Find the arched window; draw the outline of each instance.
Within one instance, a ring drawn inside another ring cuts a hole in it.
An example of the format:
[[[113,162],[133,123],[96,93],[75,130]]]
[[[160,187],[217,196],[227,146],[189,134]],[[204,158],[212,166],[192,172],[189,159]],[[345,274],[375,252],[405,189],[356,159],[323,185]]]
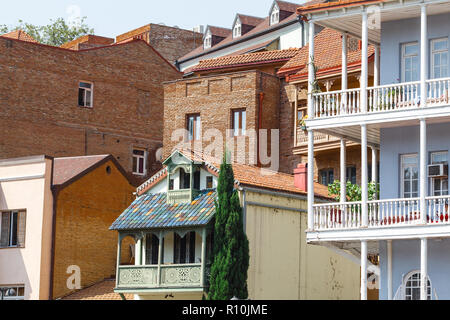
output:
[[[415,270],[408,273],[404,278],[404,290],[405,290],[404,294],[405,300],[420,300],[421,280],[421,274],[419,270]],[[431,283],[429,277],[427,277],[427,299],[430,300],[432,299],[432,290]]]

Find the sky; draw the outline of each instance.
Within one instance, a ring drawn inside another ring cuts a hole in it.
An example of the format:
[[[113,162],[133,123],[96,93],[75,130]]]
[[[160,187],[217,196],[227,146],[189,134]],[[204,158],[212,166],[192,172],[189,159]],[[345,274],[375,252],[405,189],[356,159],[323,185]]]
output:
[[[20,18],[25,22],[40,25],[48,24],[50,20],[62,17],[69,21],[77,21],[76,17],[87,16],[86,23],[95,30],[95,34],[108,37],[113,37],[149,23],[163,23],[169,26],[175,26],[191,30],[194,26],[203,25],[213,25],[231,28],[236,13],[239,13],[263,17],[267,17],[273,0],[161,0],[157,1],[151,0],[144,1],[140,0],[28,0],[16,0],[3,2],[0,13],[0,25],[15,26]],[[291,2],[301,4],[304,0],[288,0]]]

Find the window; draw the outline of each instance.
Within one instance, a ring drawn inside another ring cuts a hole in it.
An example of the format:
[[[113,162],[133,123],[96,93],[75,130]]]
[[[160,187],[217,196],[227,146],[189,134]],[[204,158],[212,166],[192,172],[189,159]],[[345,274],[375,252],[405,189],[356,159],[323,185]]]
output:
[[[419,46],[417,42],[412,43],[407,43],[402,45],[402,62],[401,60],[402,73],[401,77],[403,82],[408,82],[415,81],[419,80],[419,59],[418,55],[419,51]]]
[[[196,140],[200,140],[201,134],[201,119],[199,114],[194,114],[196,115],[188,115],[187,118],[188,141]]]
[[[145,175],[146,173],[146,151],[142,149],[134,149],[133,152],[133,173],[137,175]]]
[[[401,155],[401,198],[409,198],[418,197],[418,158],[417,154],[411,154],[407,155]]]
[[[184,237],[180,237],[176,232],[174,235],[174,264],[195,263],[195,242],[196,232],[188,232]]]
[[[431,66],[432,78],[442,78],[448,76],[448,39],[446,38],[436,39],[431,41]]]
[[[78,104],[78,106],[85,107],[92,107],[93,105],[93,84],[88,82],[79,82]]]
[[[184,169],[180,168],[179,173],[180,177],[179,182],[179,189],[190,189],[190,174],[186,172],[185,171]]]
[[[25,211],[12,211],[8,212],[1,212],[1,227],[0,244],[0,248],[17,247],[24,247],[25,243],[25,233],[26,215]]]
[[[170,179],[169,182],[169,190],[174,190],[174,179]]]
[[[148,265],[153,265],[158,264],[159,244],[159,239],[156,235],[152,234],[148,234],[146,235],[145,254],[145,264]],[[161,257],[163,260],[163,255]],[[163,263],[163,261],[160,262]]]
[[[404,282],[405,296],[405,300],[420,300],[421,282],[421,275],[420,271],[411,271],[405,278]],[[432,291],[431,284],[428,276],[427,279],[427,300],[431,300],[432,297],[431,292]]]
[[[211,176],[207,176],[206,179],[206,189],[212,189],[213,187],[213,177]]]
[[[356,184],[356,167],[354,166],[350,166],[346,168],[346,180],[347,182],[351,182],[352,184]]]
[[[270,19],[270,23],[271,25],[276,24],[279,22],[279,8],[275,5],[272,11]]]
[[[241,24],[239,20],[238,20],[235,25],[233,29],[233,36],[234,38],[242,36],[241,35]]]
[[[444,177],[446,178],[431,178],[431,184],[430,182],[431,189],[431,193],[433,196],[437,196],[448,195],[448,177]],[[435,152],[431,153],[431,164],[444,164],[448,165],[448,154],[445,150],[445,152]]]
[[[239,110],[234,110],[232,113],[232,124],[233,134],[234,136],[238,136],[245,135],[246,133],[246,111],[245,109],[241,109]]]
[[[197,190],[200,190],[200,170],[198,170],[194,172],[194,175],[193,188]]]
[[[6,286],[1,286],[0,284],[0,300],[24,300],[24,285]]]
[[[334,169],[325,169],[319,171],[319,180],[321,184],[326,185],[333,183],[334,179]]]

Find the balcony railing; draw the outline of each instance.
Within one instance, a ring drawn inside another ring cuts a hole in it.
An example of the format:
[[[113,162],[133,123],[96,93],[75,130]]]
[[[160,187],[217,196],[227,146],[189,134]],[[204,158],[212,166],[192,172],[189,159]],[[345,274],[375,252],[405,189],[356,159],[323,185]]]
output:
[[[420,198],[409,198],[407,199],[398,199],[378,200],[368,201],[368,227],[378,228],[409,225],[422,224],[422,220],[420,210]],[[345,203],[339,203],[317,204],[313,206],[314,224],[314,231],[340,229],[353,229],[362,227],[362,202],[347,202]],[[439,196],[435,197],[426,197],[427,219],[427,224],[439,224],[450,223],[450,207],[449,209],[450,196]]]
[[[420,81],[410,82],[371,87],[367,88],[367,113],[382,112],[400,110],[408,108],[416,108],[420,107]],[[351,89],[320,93],[313,94],[313,100],[314,116],[317,118],[331,117],[363,113],[360,104],[361,89]],[[425,106],[429,107],[445,105],[449,104],[450,96],[449,92],[450,84],[450,78],[441,78],[426,81],[427,102]]]
[[[205,267],[205,275],[202,275],[202,268],[201,264],[180,264],[178,265],[161,265],[159,268],[157,265],[137,266],[119,266],[117,278],[117,289],[124,289],[161,288],[202,288],[203,283],[202,278],[206,280],[209,272],[209,268]]]
[[[187,203],[191,202],[194,197],[198,194],[198,191],[193,189],[191,195],[191,190],[189,189],[181,189],[179,190],[169,190],[167,193],[167,203],[171,204],[180,203]]]

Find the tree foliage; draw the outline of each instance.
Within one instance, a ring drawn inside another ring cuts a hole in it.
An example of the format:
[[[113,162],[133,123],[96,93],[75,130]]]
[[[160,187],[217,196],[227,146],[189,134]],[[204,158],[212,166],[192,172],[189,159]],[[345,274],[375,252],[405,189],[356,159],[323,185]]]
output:
[[[49,24],[43,26],[39,26],[24,22],[21,19],[16,26],[10,29],[5,25],[0,25],[0,33],[2,34],[16,30],[22,30],[39,42],[44,44],[56,46],[60,46],[65,43],[73,40],[81,36],[94,33],[94,29],[89,27],[85,22],[86,17],[81,18],[79,23],[72,26],[68,25],[63,18],[58,18],[55,20],[50,20]]]
[[[349,181],[347,181],[346,188],[346,194],[347,198],[346,200],[350,202],[361,201],[361,188],[358,184],[353,184]],[[338,201],[340,201],[340,181],[336,179],[333,183],[328,185],[328,189],[329,195],[334,197]],[[374,183],[373,181],[368,184],[368,200],[374,200],[379,198],[379,184]]]
[[[241,299],[248,299],[247,274],[249,263],[249,249],[248,240],[243,228],[243,220],[242,209],[240,205],[238,192],[234,188],[234,176],[231,164],[227,164],[227,157],[225,152],[223,161],[221,165],[217,190],[218,198],[216,204],[213,257],[213,262],[211,267],[210,284],[208,299],[213,300],[228,300],[234,297]]]

